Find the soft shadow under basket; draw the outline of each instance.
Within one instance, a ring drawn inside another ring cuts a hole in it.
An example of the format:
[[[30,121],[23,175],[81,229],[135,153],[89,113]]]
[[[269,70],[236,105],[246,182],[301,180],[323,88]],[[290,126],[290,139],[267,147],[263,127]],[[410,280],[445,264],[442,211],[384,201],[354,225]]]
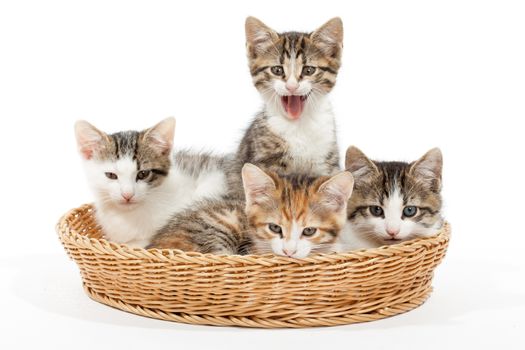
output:
[[[102,238],[102,233],[95,221],[92,205],[85,205],[72,210],[62,217],[57,226],[57,231],[67,253],[79,266],[86,293],[94,300],[125,311],[148,317],[193,324],[269,328],[331,326],[376,320],[408,311],[422,304],[429,297],[434,270],[444,257],[450,237],[450,226],[446,223],[438,236],[413,240],[395,245],[340,254],[314,254],[302,260],[269,255],[227,256],[184,252],[176,250],[148,250],[111,243]]]

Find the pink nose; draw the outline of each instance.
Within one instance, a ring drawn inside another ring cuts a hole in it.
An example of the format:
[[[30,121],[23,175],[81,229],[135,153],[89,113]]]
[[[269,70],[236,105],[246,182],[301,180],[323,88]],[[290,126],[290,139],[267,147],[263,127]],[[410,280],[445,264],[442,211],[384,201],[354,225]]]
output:
[[[289,257],[290,257],[297,252],[295,251],[297,250],[290,251],[292,250],[283,249],[284,254],[288,256]]]
[[[134,194],[132,193],[121,193],[121,196],[128,202],[133,198]]]
[[[393,239],[398,233],[399,235],[399,229],[387,229],[386,231],[388,235],[390,235]]]
[[[298,86],[299,86],[297,82],[295,82],[287,81],[285,86],[287,90],[291,93],[293,93],[297,90]]]

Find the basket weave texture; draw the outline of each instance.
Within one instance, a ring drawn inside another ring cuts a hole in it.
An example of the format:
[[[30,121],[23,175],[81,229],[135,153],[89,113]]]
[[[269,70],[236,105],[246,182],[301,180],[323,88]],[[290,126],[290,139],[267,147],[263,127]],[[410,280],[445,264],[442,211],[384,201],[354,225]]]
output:
[[[67,253],[79,266],[85,290],[92,299],[122,310],[148,317],[193,324],[273,328],[296,327],[329,326],[376,320],[408,311],[422,304],[430,294],[433,271],[444,257],[450,237],[450,227],[448,222],[436,237],[418,239],[391,246],[339,254],[315,254],[301,260],[269,255],[228,256],[196,253],[173,250],[148,250],[112,243],[102,238],[102,233],[94,218],[92,205],[84,205],[65,214],[57,224],[57,231]]]

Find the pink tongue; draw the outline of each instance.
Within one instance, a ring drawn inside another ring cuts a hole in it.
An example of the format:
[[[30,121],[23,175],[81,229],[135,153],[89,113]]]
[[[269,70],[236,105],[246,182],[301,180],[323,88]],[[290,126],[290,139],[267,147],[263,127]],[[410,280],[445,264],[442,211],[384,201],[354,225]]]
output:
[[[287,101],[283,101],[283,104],[288,115],[291,119],[299,119],[302,113],[304,105],[304,100],[301,99],[301,96],[293,96],[293,95],[287,97]]]

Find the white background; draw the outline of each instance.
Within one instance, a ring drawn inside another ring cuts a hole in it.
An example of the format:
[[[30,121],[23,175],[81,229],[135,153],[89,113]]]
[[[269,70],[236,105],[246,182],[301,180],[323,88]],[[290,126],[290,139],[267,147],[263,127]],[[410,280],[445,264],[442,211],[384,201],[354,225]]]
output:
[[[523,349],[525,341],[524,187],[525,47],[525,10],[521,1],[282,1],[185,1],[83,1],[16,1],[0,2],[0,187],[2,251],[0,255],[0,349],[31,346],[80,349],[139,348],[275,349],[330,348],[480,348]],[[432,147],[440,146],[444,154],[444,182],[445,212],[454,229],[448,256],[436,272],[433,295],[422,307],[401,316],[365,324],[305,330],[253,330],[182,325],[134,316],[93,302],[84,295],[77,266],[67,258],[53,230],[57,219],[68,209],[91,200],[74,143],[73,122],[85,118],[106,132],[145,128],[170,115],[177,117],[176,146],[231,152],[262,103],[249,77],[244,49],[244,20],[247,15],[255,15],[277,30],[313,30],[333,16],[341,16],[345,26],[343,65],[331,97],[337,117],[340,144],[343,149],[354,143],[373,158],[388,160],[413,160]]]

